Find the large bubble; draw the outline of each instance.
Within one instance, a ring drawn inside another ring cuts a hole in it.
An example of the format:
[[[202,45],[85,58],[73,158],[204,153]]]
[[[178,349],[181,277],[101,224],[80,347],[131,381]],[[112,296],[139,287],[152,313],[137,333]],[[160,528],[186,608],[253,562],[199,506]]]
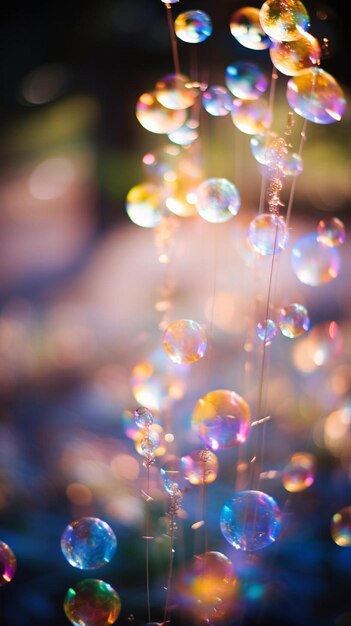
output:
[[[162,344],[163,348],[172,361],[176,363],[191,363],[200,359],[205,355],[207,348],[207,338],[204,328],[199,324],[192,320],[177,320],[168,325],[164,333]]]
[[[256,100],[250,100],[234,99],[233,104],[233,108],[231,112],[231,116],[234,124],[242,133],[253,135],[258,135],[263,133],[269,128],[271,121],[271,114],[269,110],[267,101],[261,98]]]
[[[109,563],[115,552],[117,545],[117,541],[114,532],[107,523],[100,519],[92,517],[84,517],[69,524],[64,531],[61,538],[61,549],[64,556],[72,566],[81,569],[98,569]]]
[[[229,114],[233,107],[233,99],[226,88],[222,86],[215,85],[208,87],[202,96],[202,102],[205,109],[208,113],[214,116],[225,116]]]
[[[338,247],[344,243],[346,238],[345,227],[344,223],[339,219],[335,217],[331,217],[320,220],[317,229],[318,241],[323,244],[330,247]]]
[[[236,97],[245,100],[254,100],[259,98],[266,90],[268,86],[268,81],[263,71],[256,64],[240,61],[227,66],[225,73],[225,81],[228,88]]]
[[[230,19],[230,30],[233,37],[243,46],[255,50],[262,50],[268,48],[271,42],[269,38],[263,30],[260,23],[259,14],[259,9],[249,6],[238,9],[234,12]]]
[[[317,65],[320,59],[321,51],[318,40],[309,33],[303,33],[301,37],[293,41],[283,42],[273,41],[270,50],[270,54],[272,62],[277,69],[285,75],[292,76],[309,67]]]
[[[186,119],[186,112],[183,110],[174,110],[164,107],[157,99],[155,92],[141,94],[136,106],[136,116],[141,125],[148,131],[158,134],[167,134],[173,132],[183,125]]]
[[[279,253],[286,248],[288,241],[288,230],[284,218],[270,213],[265,214],[260,214],[252,220],[249,226],[247,238],[249,243],[253,250],[262,256],[271,256]]]
[[[121,611],[121,602],[118,594],[111,586],[102,580],[92,579],[86,579],[77,583],[76,586],[69,589],[65,597],[64,606],[65,613],[69,621],[75,626],[109,626],[115,623]]]
[[[277,41],[291,41],[299,38],[303,32],[307,30],[309,26],[309,17],[306,9],[302,2],[298,0],[267,0],[262,6],[260,10],[260,23],[265,33],[271,38]]]
[[[341,262],[338,249],[327,246],[320,242],[317,233],[311,233],[304,236],[297,240],[292,250],[291,257],[292,268],[299,280],[306,285],[317,286],[325,284],[335,279],[339,274]]]
[[[185,12],[178,15],[174,23],[175,32],[178,38],[187,43],[192,43],[194,44],[199,43],[207,39],[212,33],[212,23],[208,14],[203,11],[197,10],[192,10]]]
[[[198,212],[203,219],[212,223],[221,223],[227,221],[237,214],[240,208],[240,195],[235,185],[225,178],[210,178],[201,183],[196,192],[196,207]]]
[[[187,76],[180,74],[167,74],[156,83],[154,93],[157,100],[165,107],[174,110],[182,110],[192,106],[193,105],[198,94],[198,90],[191,86],[190,80]]]
[[[310,121],[321,124],[328,124],[333,123],[341,119],[345,109],[346,101],[342,90],[335,79],[330,74],[319,68],[310,68],[300,72],[300,73],[289,80],[287,86],[287,99],[290,106],[297,114]]]
[[[126,210],[129,217],[136,225],[146,228],[151,228],[160,224],[165,205],[164,189],[160,186],[153,183],[142,183],[134,186],[128,193],[126,200]]]

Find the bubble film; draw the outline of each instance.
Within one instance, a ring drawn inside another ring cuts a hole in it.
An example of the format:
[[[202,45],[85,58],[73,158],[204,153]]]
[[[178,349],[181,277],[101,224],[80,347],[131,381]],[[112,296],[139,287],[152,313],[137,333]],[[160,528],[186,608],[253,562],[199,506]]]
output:
[[[205,109],[208,113],[214,116],[224,116],[229,114],[232,109],[233,105],[233,99],[226,88],[221,86],[211,86],[203,93],[202,98],[202,102]]]
[[[278,313],[277,320],[278,325],[283,335],[291,339],[301,336],[305,332],[309,330],[310,322],[308,312],[305,306],[295,303],[291,304],[281,308]]]
[[[346,506],[338,512],[333,515],[331,525],[331,535],[333,539],[336,544],[342,547],[346,547],[351,546],[351,506]]]
[[[251,152],[258,163],[267,166],[275,166],[280,159],[279,149],[280,141],[278,134],[272,131],[269,131],[263,134],[251,137],[250,144]]]
[[[134,443],[137,453],[145,458],[152,457],[161,457],[166,453],[167,449],[164,430],[160,424],[154,423],[147,428],[139,430],[136,434],[134,439]]]
[[[339,219],[335,217],[323,219],[319,222],[317,229],[317,236],[318,242],[323,244],[329,247],[338,247],[344,243],[346,236],[344,223]]]
[[[201,440],[214,451],[233,447],[241,444],[245,442],[250,430],[250,410],[248,405],[242,397],[233,391],[227,390],[215,390],[208,393],[198,401],[192,415],[192,428],[197,433]]]
[[[237,214],[240,208],[240,195],[235,185],[225,178],[210,178],[200,184],[196,191],[196,209],[202,218],[212,223],[221,223],[227,221]]]
[[[0,587],[10,582],[13,578],[15,574],[17,565],[16,558],[13,552],[9,546],[4,542],[0,540]]]
[[[217,456],[213,452],[208,449],[197,450],[183,457],[184,469],[185,474],[189,483],[193,485],[209,484],[215,481],[217,477],[219,465]]]
[[[163,486],[166,492],[171,496],[183,491],[184,491],[188,484],[188,481],[185,475],[185,460],[174,455],[167,459],[160,469],[160,475],[163,482]]]
[[[225,71],[225,83],[229,90],[238,98],[245,100],[254,100],[260,97],[266,90],[268,86],[268,81],[264,73],[258,66],[252,63],[244,62],[239,61],[228,66]]]
[[[158,102],[165,107],[174,110],[181,110],[189,108],[193,105],[198,94],[198,92],[195,88],[191,87],[190,80],[187,76],[180,74],[167,74],[158,81],[155,86],[155,96]]]
[[[162,346],[168,356],[176,363],[191,363],[200,359],[205,355],[207,348],[207,338],[204,328],[199,324],[192,320],[176,320],[168,326],[163,336]]]
[[[247,238],[249,243],[253,250],[262,256],[269,256],[279,253],[286,248],[288,241],[288,230],[284,218],[270,213],[265,214],[261,214],[252,220],[249,226]]]
[[[297,277],[302,283],[312,286],[317,286],[325,284],[335,279],[339,274],[341,262],[339,252],[337,248],[332,248],[319,242],[318,236],[315,232],[304,236],[297,240],[292,250],[291,257],[292,268]]]
[[[273,41],[270,48],[270,54],[273,65],[282,73],[289,76],[293,76],[305,69],[318,64],[321,56],[321,51],[318,40],[309,33],[304,33],[301,37],[293,41],[287,41],[281,42],[277,41]]]
[[[289,462],[285,467],[282,473],[282,484],[287,491],[291,493],[295,493],[303,491],[310,487],[314,483],[315,469],[314,457],[312,455],[305,453],[294,453]]]
[[[142,183],[135,186],[128,192],[126,200],[126,210],[129,217],[136,225],[146,228],[151,228],[157,226],[162,221],[162,211],[164,207],[164,192],[161,187],[152,183]]]
[[[328,124],[333,123],[341,119],[345,109],[346,101],[342,90],[335,79],[330,74],[319,68],[310,68],[300,72],[300,73],[289,80],[287,86],[287,99],[290,106],[297,114],[310,121],[321,124]]]
[[[157,99],[155,92],[141,94],[136,106],[136,116],[140,124],[147,130],[153,133],[160,134],[168,134],[175,131],[183,125],[186,119],[186,112],[183,110],[174,110],[164,107]]]
[[[109,563],[116,550],[117,542],[115,535],[113,531],[108,524],[100,519],[91,517],[84,517],[69,524],[64,531],[61,538],[61,549],[64,556],[69,563],[74,567],[81,569],[98,569]]]
[[[262,321],[258,323],[256,329],[256,333],[259,339],[267,344],[271,343],[277,334],[278,330],[276,325],[274,321],[270,319]]]
[[[302,173],[303,169],[303,162],[301,156],[297,153],[287,153],[283,161],[281,171],[286,176],[297,176]]]
[[[235,99],[233,102],[233,108],[231,114],[234,125],[242,132],[246,134],[257,135],[264,133],[269,128],[271,120],[271,115],[268,108],[268,104],[266,100],[262,99],[247,101],[239,99]]]
[[[267,0],[261,7],[259,15],[261,26],[265,33],[271,38],[279,42],[284,41],[291,41],[299,38],[303,32],[307,30],[309,26],[309,17],[306,9],[302,2],[295,0]]]
[[[192,43],[194,44],[199,43],[207,39],[212,33],[212,23],[208,14],[199,10],[191,10],[178,15],[174,23],[175,32],[178,38],[187,43]]]
[[[153,415],[150,410],[145,407],[138,407],[134,412],[134,420],[136,424],[139,428],[146,428],[152,424],[154,420]]]
[[[174,143],[183,146],[189,146],[199,137],[197,130],[193,128],[186,123],[174,132],[168,134],[168,138]]]
[[[66,595],[64,603],[64,611],[69,621],[75,626],[108,626],[115,623],[121,611],[121,604],[119,596],[113,588],[108,584],[101,580],[93,579],[86,579],[79,582],[76,586],[69,589]]]
[[[245,7],[239,9],[232,14],[230,21],[230,31],[234,38],[243,46],[255,50],[262,50],[268,48],[271,42],[269,38],[263,30],[260,23],[259,14],[259,9],[252,7]]]

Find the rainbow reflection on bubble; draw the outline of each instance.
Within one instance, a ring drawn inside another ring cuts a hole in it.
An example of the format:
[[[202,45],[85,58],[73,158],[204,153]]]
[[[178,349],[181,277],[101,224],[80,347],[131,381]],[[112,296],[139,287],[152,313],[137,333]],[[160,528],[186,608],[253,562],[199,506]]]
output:
[[[192,320],[174,320],[165,330],[162,343],[163,348],[172,361],[176,363],[191,363],[199,360],[205,355],[207,348],[207,337],[204,328],[199,324]]]
[[[276,325],[274,321],[270,319],[267,319],[262,321],[258,322],[256,329],[256,333],[258,338],[263,341],[267,344],[270,344],[277,334],[278,330]]]
[[[128,192],[126,199],[126,210],[129,217],[136,225],[146,228],[152,228],[160,224],[162,217],[162,213],[164,206],[164,190],[159,186],[152,183],[142,183],[135,186]]]
[[[301,156],[298,153],[290,152],[286,154],[282,164],[282,169],[281,167],[282,173],[286,176],[297,176],[302,173],[303,169],[303,161]]]
[[[101,580],[93,579],[86,579],[77,583],[76,586],[69,589],[66,595],[64,603],[64,611],[69,621],[76,626],[109,626],[115,623],[121,611],[121,602],[118,594],[109,584]]]
[[[291,41],[299,38],[303,32],[307,30],[309,26],[309,17],[306,9],[302,2],[298,0],[267,0],[262,6],[259,14],[261,26],[265,33],[272,39],[278,41]]]
[[[305,453],[294,453],[288,463],[283,470],[282,475],[282,483],[284,487],[288,492],[295,493],[303,491],[310,487],[314,483],[315,473],[315,460],[312,454]]]
[[[292,339],[300,336],[309,330],[310,322],[308,312],[305,306],[297,303],[292,303],[281,308],[278,313],[277,320],[278,325],[283,335],[288,338]]]
[[[16,558],[11,548],[4,542],[0,540],[0,587],[10,582],[13,578],[15,574],[17,566]]]
[[[166,459],[160,469],[160,474],[165,491],[170,495],[176,495],[180,492],[184,491],[188,485],[188,481],[186,475],[186,468],[184,458],[181,458],[175,455],[172,455]]]
[[[218,473],[219,465],[217,456],[213,452],[208,449],[204,449],[202,450],[197,450],[188,454],[182,458],[184,465],[184,472],[190,484],[195,485],[210,484],[216,480]]]
[[[230,30],[233,37],[243,46],[255,50],[262,50],[268,48],[271,42],[269,38],[263,30],[260,23],[259,14],[259,9],[249,6],[238,9],[231,15],[230,22]]]
[[[290,107],[298,114],[307,120],[321,124],[328,124],[340,121],[345,110],[346,102],[343,91],[334,78],[329,74],[320,68],[310,68],[302,71],[288,81],[287,88],[287,99]]]
[[[225,81],[226,85],[232,94],[238,98],[244,100],[254,100],[259,98],[267,89],[268,85],[268,81],[263,71],[256,64],[240,61],[227,66],[225,73]]]
[[[351,506],[346,506],[339,511],[333,515],[331,525],[331,535],[335,543],[341,547],[346,547],[351,546]]]
[[[229,114],[233,107],[233,99],[226,88],[222,86],[215,85],[208,87],[202,96],[202,102],[205,109],[208,113],[214,116],[225,116]]]
[[[134,420],[136,424],[139,428],[146,428],[151,425],[154,421],[153,415],[152,413],[148,408],[144,407],[138,407],[134,412]]]
[[[231,114],[232,120],[237,129],[246,134],[253,135],[258,135],[264,133],[269,128],[271,121],[271,114],[269,110],[267,101],[261,98],[256,100],[249,100],[235,99],[233,102],[233,108]]]
[[[178,15],[174,23],[174,29],[178,38],[185,42],[194,44],[202,42],[208,38],[212,33],[212,24],[211,19],[208,14],[203,11],[197,10],[189,10],[191,11],[184,12]]]
[[[326,284],[333,280],[338,276],[341,265],[340,255],[338,249],[327,246],[320,242],[317,233],[312,233],[303,236],[295,242],[291,255],[291,262],[293,270],[299,280],[303,283],[310,286],[317,286]]]
[[[285,41],[283,42],[273,41],[270,50],[270,54],[273,65],[281,72],[286,75],[291,76],[295,75],[305,69],[318,64],[321,55],[321,51],[318,40],[309,33],[303,33],[301,37],[293,41]]]
[[[284,218],[270,213],[265,214],[260,214],[252,220],[249,226],[247,237],[248,242],[253,250],[262,256],[271,256],[279,253],[286,248],[288,241],[288,230]]]
[[[346,238],[345,227],[344,223],[339,219],[335,217],[331,217],[320,220],[317,229],[317,236],[318,242],[323,244],[329,247],[338,247],[344,243]]]
[[[98,569],[109,563],[116,550],[117,542],[114,532],[106,522],[100,519],[92,517],[85,517],[74,521],[66,527],[61,538],[61,549],[64,556],[69,563],[74,567],[81,569]]]
[[[240,195],[238,190],[235,185],[225,178],[211,178],[202,182],[196,190],[196,207],[200,216],[207,221],[213,223],[221,223],[227,221],[237,214],[240,208]]]
[[[190,86],[190,80],[187,76],[180,74],[167,74],[167,75],[158,80],[155,86],[155,96],[158,102],[165,107],[174,110],[182,110],[191,107],[194,103],[198,95],[198,91],[194,88]]]
[[[175,131],[183,125],[186,119],[186,112],[183,110],[174,110],[164,107],[157,99],[155,92],[143,93],[138,100],[136,107],[136,116],[140,124],[148,131],[158,134],[168,134]]]

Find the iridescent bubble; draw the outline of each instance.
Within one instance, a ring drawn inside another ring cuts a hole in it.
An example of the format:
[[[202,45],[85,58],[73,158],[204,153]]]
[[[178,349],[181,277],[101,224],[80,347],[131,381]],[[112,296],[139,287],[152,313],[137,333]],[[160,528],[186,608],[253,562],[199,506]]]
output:
[[[250,145],[251,151],[256,161],[263,165],[271,165],[276,163],[278,155],[277,154],[276,143],[279,138],[278,134],[272,131],[268,131],[263,134],[257,135],[252,136],[250,140]]]
[[[158,100],[157,100],[155,92],[141,94],[136,106],[136,116],[141,125],[148,131],[158,134],[168,134],[175,131],[183,125],[186,119],[186,112],[183,110],[174,110],[162,106]]]
[[[166,445],[164,429],[158,424],[154,423],[147,428],[139,430],[136,434],[134,439],[134,443],[137,453],[145,458],[150,457],[161,457],[166,453],[167,449],[167,445]]]
[[[203,11],[197,10],[191,10],[178,15],[174,23],[175,32],[178,38],[187,43],[192,43],[194,44],[199,43],[207,39],[212,33],[212,23],[208,14]]]
[[[344,223],[339,219],[335,217],[330,218],[322,219],[319,223],[317,228],[318,242],[323,244],[329,247],[337,247],[343,244],[345,241],[346,236]]]
[[[0,540],[0,587],[10,582],[13,578],[15,574],[17,566],[16,558],[11,548],[4,542]]]
[[[315,459],[311,454],[305,453],[294,453],[289,462],[285,467],[282,473],[282,484],[287,491],[291,493],[295,493],[303,491],[310,487],[314,483],[315,471]]]
[[[214,116],[224,116],[228,114],[232,110],[233,104],[233,98],[224,86],[209,86],[202,96],[202,102],[205,109],[208,113]]]
[[[293,41],[273,41],[270,48],[270,54],[273,65],[281,72],[286,75],[291,76],[295,75],[305,69],[318,64],[321,56],[321,51],[318,40],[309,33],[303,33],[301,37]]]
[[[268,81],[263,71],[256,65],[252,63],[239,61],[228,66],[225,71],[225,81],[228,88],[236,97],[245,100],[254,100],[260,97],[266,90],[268,86]]]
[[[177,177],[176,171],[178,166],[178,162],[181,154],[181,148],[173,144],[167,144],[159,149],[146,153],[143,157],[142,161],[146,171],[147,175],[152,177],[158,182],[165,182],[170,183],[176,181]]]
[[[306,307],[300,304],[293,303],[279,309],[277,320],[278,325],[283,335],[291,339],[298,337],[308,331],[310,326],[310,319]]]
[[[290,106],[297,114],[310,121],[321,124],[328,124],[340,121],[345,110],[346,102],[343,91],[336,81],[330,74],[319,68],[310,68],[300,72],[300,73],[289,80],[287,86],[287,99]]]
[[[191,86],[190,80],[187,76],[180,74],[168,74],[160,79],[155,86],[155,96],[158,102],[166,108],[174,110],[183,110],[193,105],[198,94],[198,90]]]
[[[86,579],[77,583],[76,586],[69,589],[66,595],[64,603],[64,611],[69,621],[75,626],[109,626],[117,620],[121,610],[121,601],[116,591],[107,583],[101,580],[93,579]]]
[[[331,535],[333,539],[336,544],[342,547],[346,547],[351,546],[351,506],[346,506],[339,511],[333,515],[331,525]]]
[[[287,153],[284,159],[282,166],[282,173],[286,176],[297,176],[302,173],[303,169],[303,164],[302,157],[297,153]]]
[[[220,519],[220,528],[226,540],[237,549],[248,551],[260,550],[275,541],[281,529],[282,515],[279,507],[273,498],[261,491],[247,490],[235,494],[222,508]]]
[[[166,460],[160,469],[160,473],[165,491],[171,496],[180,492],[184,491],[188,484],[185,474],[185,466],[184,459],[173,455]]]
[[[316,286],[325,284],[335,279],[339,274],[341,262],[339,252],[337,248],[332,248],[319,242],[317,233],[311,233],[304,236],[297,240],[292,250],[291,257],[292,268],[299,280],[303,283],[312,286]]]
[[[257,324],[256,331],[258,338],[263,341],[267,344],[271,343],[277,334],[277,327],[274,321],[270,319],[265,320],[261,321]]]
[[[242,397],[233,391],[227,390],[215,390],[209,392],[203,397],[198,400],[192,415],[192,427],[197,433],[201,440],[214,451],[221,449],[230,448],[245,442],[249,433],[250,427],[250,410],[248,405]]]
[[[190,484],[194,485],[209,484],[215,481],[217,477],[219,465],[217,456],[213,452],[208,449],[204,449],[195,451],[183,457],[182,460],[184,464],[184,472]]]
[[[147,408],[145,407],[138,407],[134,412],[134,420],[138,427],[141,428],[146,428],[152,424],[154,420],[152,412]]]
[[[253,135],[258,135],[264,133],[269,128],[271,120],[271,114],[270,114],[267,101],[263,99],[251,100],[252,101],[236,99],[233,102],[233,109],[231,114],[234,125],[243,133]]]
[[[288,230],[284,218],[270,213],[265,214],[260,214],[253,219],[249,226],[247,238],[249,243],[253,250],[262,256],[270,256],[279,253],[286,248],[288,241]]]
[[[255,50],[262,50],[268,48],[271,42],[269,38],[263,30],[260,23],[259,14],[259,9],[250,6],[248,7],[240,8],[233,13],[230,19],[230,29],[233,36],[239,43],[245,47]]]
[[[162,213],[164,206],[164,190],[159,186],[152,183],[142,183],[135,186],[128,192],[126,200],[126,210],[130,220],[139,226],[150,228],[157,226],[162,221]]]
[[[306,9],[302,2],[298,0],[267,0],[262,6],[259,14],[261,26],[266,34],[275,41],[291,41],[299,38],[309,27],[309,17]]]
[[[221,223],[227,221],[237,214],[240,208],[240,195],[235,185],[225,178],[211,178],[202,182],[196,190],[196,207],[198,212],[203,219],[212,223]]]
[[[163,336],[162,346],[168,356],[176,363],[191,363],[197,361],[205,355],[207,348],[207,339],[205,331],[201,325],[194,321],[185,319],[173,321],[167,328]]]
[[[189,146],[199,137],[197,130],[193,128],[186,123],[174,132],[168,134],[169,139],[174,143],[183,146]]]
[[[81,569],[98,569],[109,563],[116,550],[117,542],[114,532],[107,523],[100,519],[92,517],[84,517],[69,524],[64,531],[61,538],[61,549],[64,556],[69,563],[74,567]]]

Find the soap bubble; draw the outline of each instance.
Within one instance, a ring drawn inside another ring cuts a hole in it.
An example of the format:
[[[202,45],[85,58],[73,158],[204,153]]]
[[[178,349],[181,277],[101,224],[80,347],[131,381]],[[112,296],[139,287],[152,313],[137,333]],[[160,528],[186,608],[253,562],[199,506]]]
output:
[[[212,223],[221,223],[227,221],[237,214],[240,208],[240,195],[235,185],[225,178],[211,178],[202,182],[196,190],[196,207],[198,212],[203,219]]]
[[[69,589],[66,595],[64,603],[64,611],[69,621],[75,626],[109,626],[117,620],[121,610],[121,602],[119,597],[115,590],[108,584],[101,580],[93,579],[86,579],[77,583],[77,585]]]
[[[154,95],[160,104],[169,109],[176,110],[182,110],[192,106],[194,104],[195,100],[198,95],[198,91],[190,85],[190,80],[187,76],[180,74],[168,74],[156,82]]]
[[[273,65],[281,72],[286,75],[291,76],[295,75],[305,69],[318,64],[321,55],[321,51],[318,40],[309,33],[303,33],[301,37],[293,41],[273,41],[270,48],[270,54]]]
[[[126,200],[126,210],[129,217],[136,225],[147,228],[151,228],[160,224],[164,207],[164,190],[159,186],[152,183],[142,183],[135,186],[128,192]]]
[[[279,310],[277,319],[278,325],[283,335],[292,339],[300,336],[305,332],[309,330],[310,322],[308,312],[305,306],[295,303],[293,303],[283,307]]]
[[[184,459],[172,454],[172,456],[165,461],[160,469],[160,473],[165,491],[170,495],[177,495],[178,492],[183,492],[188,484],[185,474],[185,464]]]
[[[136,106],[136,116],[141,125],[148,131],[158,134],[167,134],[173,132],[183,125],[186,119],[186,112],[183,110],[174,110],[162,106],[156,97],[156,93],[154,92],[141,94]]]
[[[226,88],[222,86],[210,86],[205,91],[202,96],[202,102],[205,109],[208,113],[214,116],[224,116],[228,114],[232,110],[233,104],[233,99]]]
[[[197,361],[205,355],[207,348],[207,339],[205,331],[201,325],[194,321],[185,319],[173,321],[166,329],[163,338],[162,344],[163,348],[172,361],[176,363],[191,363]]]
[[[195,451],[183,457],[182,460],[184,464],[184,472],[190,484],[194,485],[209,484],[215,481],[217,477],[219,465],[217,456],[213,452],[208,449],[204,449]]]
[[[13,578],[15,574],[17,565],[16,558],[11,548],[4,542],[0,540],[0,587],[10,582]]]
[[[197,130],[193,128],[187,123],[185,124],[173,132],[168,134],[169,139],[174,143],[183,146],[189,146],[199,137]]]
[[[134,412],[134,420],[136,424],[139,428],[146,428],[152,424],[154,420],[153,419],[153,415],[150,410],[145,407],[138,407]]]
[[[165,438],[165,433],[163,428],[160,424],[154,423],[147,428],[141,429],[135,434],[134,441],[135,449],[137,453],[145,458],[150,457],[163,457],[167,450],[167,444]]]
[[[346,236],[344,223],[339,219],[335,217],[323,219],[318,224],[317,232],[318,236],[317,238],[319,243],[321,243],[329,247],[337,247],[343,244],[345,241]]]
[[[258,163],[268,166],[274,166],[279,159],[278,147],[280,138],[278,134],[272,131],[268,131],[263,134],[252,136],[250,140],[250,146],[252,154]]]
[[[255,50],[262,50],[268,48],[271,42],[269,38],[263,30],[260,24],[259,13],[259,9],[252,7],[244,7],[235,11],[230,18],[230,29],[233,36],[239,43],[245,47]]]
[[[256,100],[247,100],[235,99],[233,102],[233,109],[231,114],[234,125],[242,132],[246,134],[257,135],[264,133],[269,128],[271,120],[271,114],[269,110],[267,101],[261,98]]]
[[[64,531],[61,538],[61,549],[64,556],[69,563],[74,567],[81,569],[98,569],[109,563],[115,552],[117,545],[117,541],[114,533],[108,524],[100,519],[92,517],[84,517],[69,524]]]
[[[288,230],[284,218],[270,213],[265,214],[260,214],[252,220],[249,226],[247,238],[249,243],[253,250],[262,256],[270,256],[279,253],[286,248],[288,241]]]
[[[345,110],[346,102],[343,92],[337,82],[330,74],[319,68],[310,68],[300,72],[300,73],[289,80],[287,86],[287,98],[289,105],[297,114],[310,121],[321,124],[329,124],[340,120]]]
[[[199,43],[207,39],[212,33],[212,23],[208,14],[203,11],[197,10],[189,10],[191,11],[184,12],[178,15],[174,23],[175,32],[178,38],[187,43]]]
[[[305,453],[294,453],[289,462],[285,467],[282,473],[282,483],[284,487],[288,492],[295,493],[303,491],[311,486],[314,482],[315,471],[314,469],[315,463],[314,458],[311,454]]]
[[[222,508],[220,519],[220,528],[226,540],[237,549],[248,551],[260,550],[275,541],[281,529],[282,515],[279,507],[273,498],[261,491],[247,490],[235,494]]]
[[[270,319],[266,319],[258,323],[256,328],[256,332],[259,339],[267,344],[271,343],[274,338],[277,334],[277,327],[274,321]]]
[[[351,506],[346,506],[339,511],[333,515],[331,525],[331,535],[333,539],[336,544],[342,547],[346,547],[351,546]]]
[[[286,176],[297,176],[302,173],[303,169],[303,164],[302,157],[297,153],[293,153],[289,152],[291,153],[287,153],[283,161],[281,171]]]
[[[240,61],[227,66],[225,73],[225,81],[228,88],[236,97],[245,100],[254,100],[260,97],[266,90],[268,86],[268,81],[264,73],[256,64]]]
[[[267,0],[262,6],[259,13],[261,26],[266,34],[271,38],[277,41],[291,41],[299,38],[303,32],[307,30],[309,26],[309,17],[306,9],[302,2],[298,0]]]
[[[320,242],[316,233],[311,233],[304,236],[297,240],[292,250],[291,257],[292,268],[299,280],[303,283],[312,286],[316,286],[325,284],[335,279],[339,274],[341,262],[338,249],[329,247]]]
[[[201,440],[214,451],[221,449],[230,448],[245,442],[250,430],[250,410],[245,400],[239,395],[233,391],[227,390],[215,390],[209,392],[203,397],[198,400],[192,415],[192,427],[197,433]]]

